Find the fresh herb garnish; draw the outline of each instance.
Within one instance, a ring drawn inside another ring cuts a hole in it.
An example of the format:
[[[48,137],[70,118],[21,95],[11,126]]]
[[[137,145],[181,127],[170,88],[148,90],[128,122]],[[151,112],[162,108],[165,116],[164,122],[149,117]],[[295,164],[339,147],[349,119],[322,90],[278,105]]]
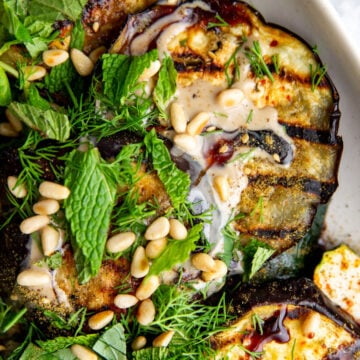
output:
[[[238,53],[241,49],[243,45],[244,44],[240,44],[235,50],[230,57],[226,62],[224,67],[225,71],[226,80],[227,80],[228,87],[232,86],[236,81],[240,79],[240,67],[237,60],[237,55]],[[234,71],[234,73],[231,77],[230,72],[230,71]]]
[[[217,13],[215,16],[216,20],[218,20],[218,22],[217,23],[213,22],[209,22],[207,26],[207,29],[211,29],[215,27],[227,27],[231,25],[227,22]]]
[[[251,67],[256,76],[257,77],[261,79],[266,75],[271,80],[269,81],[274,82],[274,79],[272,74],[269,68],[264,59],[261,48],[260,43],[258,40],[254,40],[256,41],[253,41],[253,46],[245,50],[245,55],[248,59]]]
[[[317,62],[315,69],[314,69],[312,64],[309,65],[310,76],[311,80],[311,90],[315,92],[315,88],[319,86],[322,80],[326,74],[327,72],[327,67],[328,66],[324,65],[323,66],[318,63]]]
[[[278,75],[280,72],[280,58],[279,54],[276,54],[271,57],[275,72]]]
[[[104,162],[100,157],[98,150],[94,148],[84,152],[74,150],[68,160],[65,172],[65,185],[71,190],[71,194],[65,204],[65,214],[70,226],[72,235],[71,242],[74,249],[74,255],[80,283],[85,283],[98,274],[101,265],[106,241],[111,218],[111,214],[116,198],[116,176],[115,167]],[[96,218],[96,223],[91,220]]]
[[[256,313],[253,313],[251,317],[252,325],[253,325],[253,329],[261,335],[263,335],[263,330],[264,320],[262,320],[260,316]]]
[[[19,323],[27,311],[27,308],[23,308],[17,311],[14,310],[11,305],[6,304],[0,297],[0,334],[5,333],[11,329],[15,324]]]

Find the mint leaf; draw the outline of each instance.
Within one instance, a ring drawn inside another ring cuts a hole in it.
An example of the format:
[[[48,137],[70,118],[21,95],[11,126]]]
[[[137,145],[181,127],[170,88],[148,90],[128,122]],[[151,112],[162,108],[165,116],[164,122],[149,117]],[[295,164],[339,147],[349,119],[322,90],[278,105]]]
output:
[[[8,29],[9,33],[13,35],[18,41],[31,43],[32,42],[32,38],[30,33],[23,23],[21,21],[12,7],[11,9],[9,2],[5,2],[3,3],[5,15],[5,22],[8,27]]]
[[[153,167],[157,172],[160,179],[164,185],[167,192],[174,207],[177,208],[184,203],[188,194],[190,186],[190,178],[188,174],[178,169],[172,160],[168,150],[164,143],[158,138],[154,129],[153,129],[145,135],[144,141],[148,155],[152,160]]]
[[[83,345],[88,347],[92,347],[98,338],[99,336],[96,334],[89,334],[87,335],[82,335],[74,337],[66,337],[60,336],[50,340],[42,341],[40,340],[36,341],[37,345],[44,351],[48,353],[52,353],[65,348],[69,347],[74,344],[78,344]]]
[[[155,61],[158,56],[157,49],[140,56],[135,56],[131,57],[126,55],[118,54],[106,54],[102,56],[103,62],[102,67],[103,73],[104,93],[113,104],[120,104],[122,98],[130,96],[136,88],[137,82],[140,76],[146,68],[150,67],[151,62]]]
[[[156,86],[154,90],[154,100],[160,112],[160,116],[164,118],[168,117],[166,113],[166,107],[168,103],[171,98],[175,93],[176,89],[176,82],[177,74],[172,58],[168,56],[164,58],[159,73],[158,80]]]
[[[202,224],[196,224],[189,230],[187,238],[183,240],[170,240],[167,246],[160,256],[154,260],[150,268],[150,270],[147,276],[158,275],[164,271],[173,269],[175,266],[184,262],[190,257],[190,253],[196,248],[196,242],[199,240],[203,226]]]
[[[72,48],[76,48],[82,50],[84,45],[85,37],[85,32],[84,28],[80,19],[78,20],[77,20],[71,33],[71,40],[70,47]]]
[[[45,78],[45,83],[46,87],[50,93],[54,93],[58,92],[66,87],[66,85],[71,83],[75,79],[79,76],[78,75],[71,61],[69,59],[61,64],[52,68],[49,74]]]
[[[77,266],[79,282],[84,283],[88,281],[97,274],[101,266],[105,245],[110,224],[111,214],[115,202],[116,188],[116,183],[114,179],[113,167],[102,160],[97,149],[93,148],[85,152],[73,151],[67,163],[65,171],[65,185],[69,187],[71,194],[65,202],[65,214],[66,218],[70,224],[72,234],[71,243],[73,247],[75,260]]]
[[[35,84],[33,83],[32,82],[27,90],[27,99],[29,104],[36,107],[41,109],[42,110],[47,110],[51,109],[51,107],[48,101],[41,97],[37,88]]]
[[[0,69],[0,106],[6,106],[10,103],[12,98],[10,84],[7,75],[5,71],[1,66]]]
[[[56,1],[50,0],[30,0],[29,3],[29,11],[30,15],[44,16],[49,21],[54,21],[64,19],[68,19],[74,22],[81,17],[83,9],[87,2],[87,0],[60,0]]]
[[[47,138],[57,140],[62,142],[67,140],[70,135],[70,123],[67,115],[58,112],[51,109],[45,110],[32,105],[15,102],[12,102],[8,107],[11,113],[12,113],[27,125],[31,128],[40,132]]]
[[[262,266],[266,261],[275,251],[274,249],[269,249],[261,247],[258,247],[254,255],[251,266],[251,270],[249,275],[249,279],[251,279],[255,274]]]
[[[39,359],[40,356],[44,354],[44,352],[42,349],[31,343],[29,343],[25,350],[22,354],[19,360],[28,360]]]
[[[108,330],[103,333],[93,346],[93,350],[105,359],[110,360],[127,360],[126,353],[126,343],[123,326],[121,324],[117,324]]]

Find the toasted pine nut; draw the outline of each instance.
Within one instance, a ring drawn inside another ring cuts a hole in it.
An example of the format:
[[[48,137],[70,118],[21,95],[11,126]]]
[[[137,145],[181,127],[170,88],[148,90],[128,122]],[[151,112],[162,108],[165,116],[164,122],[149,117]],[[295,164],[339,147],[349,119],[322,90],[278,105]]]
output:
[[[248,142],[250,138],[248,133],[247,132],[245,133],[241,136],[241,142],[244,144],[248,143]]]
[[[274,155],[273,153],[273,159],[276,161],[274,162],[280,163],[281,161],[279,154],[275,153]]]
[[[302,331],[304,335],[308,338],[314,338],[319,327],[320,326],[321,318],[320,314],[318,312],[311,310],[311,311],[306,317],[302,324]]]
[[[192,265],[198,270],[210,272],[215,270],[215,261],[209,254],[203,253],[197,253],[192,256],[191,261]]]
[[[165,217],[159,217],[149,225],[145,232],[144,237],[146,240],[157,240],[165,237],[169,234],[170,226],[169,220]]]
[[[188,232],[185,226],[179,220],[175,219],[171,219],[169,220],[170,224],[170,229],[169,233],[172,238],[176,240],[182,240],[186,238],[188,234]]]
[[[218,175],[220,176],[215,176],[214,181],[214,187],[219,195],[219,196],[222,201],[226,201],[229,197],[230,187],[227,178],[224,176]]]
[[[45,64],[50,67],[54,67],[63,63],[69,58],[69,54],[67,51],[59,49],[51,49],[43,52],[42,57]]]
[[[51,255],[58,249],[60,240],[60,234],[58,230],[48,224],[41,229],[41,240],[43,252],[45,256],[49,256]]]
[[[140,324],[144,326],[148,325],[152,322],[154,321],[156,312],[155,307],[151,299],[145,299],[145,300],[141,302],[137,310],[136,316],[137,320]]]
[[[121,309],[126,309],[131,307],[137,304],[139,300],[138,299],[136,296],[129,294],[119,294],[115,297],[114,302],[115,306]]]
[[[36,214],[41,215],[50,215],[54,214],[59,210],[60,206],[59,202],[57,200],[51,199],[45,199],[39,201],[33,205],[33,210]]]
[[[47,181],[45,181],[40,184],[39,189],[39,193],[44,197],[57,200],[63,200],[67,198],[70,194],[70,189],[65,186],[53,182]]]
[[[150,259],[154,259],[158,257],[165,249],[167,245],[168,242],[166,237],[157,240],[149,241],[147,245],[146,244],[145,252],[146,256]]]
[[[106,247],[107,251],[111,253],[117,253],[123,251],[127,249],[134,243],[136,239],[136,235],[132,232],[123,232],[114,235],[107,240]]]
[[[10,123],[6,122],[1,122],[0,125],[0,135],[6,137],[18,137],[19,135],[19,134],[13,127]]]
[[[70,56],[73,64],[77,72],[82,76],[87,76],[91,74],[94,68],[94,64],[88,56],[80,50],[75,48],[72,48],[70,52]]]
[[[132,341],[131,346],[132,350],[136,351],[141,349],[145,347],[147,342],[147,339],[143,336],[138,336]]]
[[[169,330],[159,335],[154,339],[152,343],[153,347],[167,347],[170,343],[175,333],[173,330]]]
[[[179,134],[175,135],[173,140],[176,146],[177,146],[181,149],[186,152],[190,152],[194,150],[196,148],[197,144],[196,138],[193,136],[186,134]]]
[[[12,114],[8,108],[5,111],[5,115],[7,119],[11,125],[13,129],[17,132],[21,132],[22,131],[23,127],[21,120],[19,120],[17,116],[16,117],[13,113]]]
[[[138,278],[142,278],[146,276],[149,271],[150,267],[149,261],[148,260],[146,256],[144,247],[140,246],[135,250],[133,257],[130,268],[130,272],[133,277]]]
[[[30,268],[32,269],[27,269],[18,274],[17,279],[17,283],[22,286],[40,286],[48,284],[50,284],[51,280],[49,272],[45,270]]]
[[[77,359],[82,360],[98,360],[98,357],[93,351],[86,347],[82,345],[78,344],[73,344],[70,349],[71,349],[71,352],[75,355]]]
[[[97,21],[95,21],[92,25],[92,29],[95,33],[98,32],[100,27],[100,23]]]
[[[19,184],[17,187],[16,185],[18,178],[14,176],[8,176],[7,180],[7,184],[10,191],[16,198],[24,198],[27,194],[27,190],[25,185],[23,184]]]
[[[140,76],[139,79],[139,81],[147,81],[158,72],[161,66],[161,64],[159,60],[155,60],[150,64],[149,68],[146,68]]]
[[[7,347],[2,344],[0,344],[0,352],[6,351],[7,348],[5,348]]]
[[[93,330],[99,330],[103,328],[109,324],[112,320],[114,316],[114,312],[110,310],[106,310],[100,312],[93,315],[89,318],[88,323],[89,327]]]
[[[227,89],[220,92],[217,96],[217,100],[218,104],[224,108],[232,107],[240,104],[244,97],[244,94],[241,89],[233,88],[231,89]]]
[[[158,276],[154,275],[147,277],[141,283],[137,289],[135,294],[138,299],[140,300],[144,300],[148,298],[156,291],[160,284],[160,280]]]
[[[104,53],[106,53],[107,50],[105,46],[101,46],[94,49],[94,50],[90,52],[89,57],[94,64],[95,64]]]
[[[208,123],[210,119],[210,113],[208,112],[199,112],[187,125],[186,130],[187,134],[194,136],[194,135],[198,135],[202,132],[204,128]]]
[[[215,267],[214,271],[207,272],[209,271],[204,271],[201,276],[203,280],[207,282],[210,281],[217,279],[219,279],[225,276],[227,272],[227,267],[225,263],[223,261],[219,260],[215,260]]]
[[[186,115],[183,106],[176,102],[173,102],[170,107],[170,116],[171,124],[173,127],[176,133],[183,133],[186,131],[187,121]]]
[[[28,81],[35,81],[41,79],[45,76],[47,72],[45,68],[41,66],[35,65],[33,66],[25,66],[23,70],[25,79]]]
[[[48,216],[42,215],[36,215],[31,217],[30,217],[22,221],[20,225],[20,231],[25,234],[30,234],[35,232],[41,229],[50,223],[50,219]]]

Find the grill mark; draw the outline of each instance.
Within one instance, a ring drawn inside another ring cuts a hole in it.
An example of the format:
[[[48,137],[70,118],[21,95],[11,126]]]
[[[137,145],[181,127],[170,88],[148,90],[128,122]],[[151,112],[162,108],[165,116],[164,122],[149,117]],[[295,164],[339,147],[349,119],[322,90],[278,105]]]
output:
[[[271,176],[265,176],[259,175],[257,176],[253,176],[248,178],[249,184],[265,184],[269,186],[280,186],[288,188],[298,186],[303,192],[316,195],[319,197],[321,203],[327,203],[334,192],[338,186],[338,182],[335,178],[331,181],[327,182],[322,182],[314,179],[306,178],[291,177],[291,178]]]
[[[246,227],[242,228],[241,224],[239,221],[237,224],[241,233],[250,235],[252,237],[259,238],[263,241],[269,240],[273,240],[280,241],[284,239],[289,239],[294,242],[298,241],[298,239],[304,236],[309,225],[304,223],[302,228],[297,227],[295,228],[287,228],[277,229],[269,227],[265,228],[256,228],[250,229]]]

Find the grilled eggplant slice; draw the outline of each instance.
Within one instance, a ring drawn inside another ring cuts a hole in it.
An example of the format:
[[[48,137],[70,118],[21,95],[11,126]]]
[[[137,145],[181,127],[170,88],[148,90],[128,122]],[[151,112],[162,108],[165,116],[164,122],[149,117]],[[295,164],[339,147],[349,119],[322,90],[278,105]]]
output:
[[[322,359],[360,359],[360,338],[359,327],[353,322],[347,321],[346,315],[327,299],[309,279],[299,279],[285,282],[272,282],[260,287],[246,286],[232,292],[234,311],[238,318],[227,330],[214,336],[213,345],[219,352],[216,358],[245,359],[253,358],[270,359],[280,358],[285,359],[297,358]]]
[[[121,34],[112,47],[111,52],[138,55],[156,47],[162,56],[171,56],[178,72],[176,101],[185,109],[187,118],[191,119],[204,110],[209,114],[208,128],[222,131],[222,135],[206,136],[197,144],[199,150],[192,149],[190,156],[202,162],[202,172],[210,176],[210,184],[219,172],[226,175],[232,189],[241,187],[240,178],[246,178],[247,185],[240,192],[232,191],[229,195],[237,205],[237,211],[244,215],[236,223],[235,228],[239,231],[244,242],[254,237],[270,245],[280,252],[292,246],[307,233],[311,225],[317,206],[328,201],[337,186],[337,173],[342,147],[342,140],[337,134],[340,112],[338,106],[338,95],[330,79],[322,72],[324,68],[314,50],[295,35],[277,26],[265,22],[261,15],[241,1],[206,1],[183,2],[178,6],[156,6],[142,13],[130,16]],[[229,89],[238,89],[244,100],[235,100],[235,105],[219,105],[219,94]],[[256,148],[255,152],[241,164],[235,179],[231,176],[228,163],[238,155]],[[201,179],[197,178],[195,182],[200,183]]]

